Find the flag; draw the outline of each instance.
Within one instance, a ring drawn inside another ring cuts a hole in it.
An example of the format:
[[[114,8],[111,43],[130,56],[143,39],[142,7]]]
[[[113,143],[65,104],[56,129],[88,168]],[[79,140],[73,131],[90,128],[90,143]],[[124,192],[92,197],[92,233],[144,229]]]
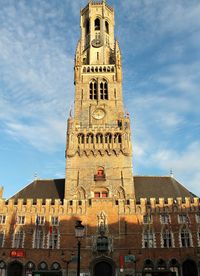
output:
[[[119,258],[120,269],[123,269],[124,267],[124,256],[120,255]]]
[[[52,234],[53,229],[51,225],[49,228],[49,233]]]
[[[37,214],[36,219],[36,226],[40,225],[39,224],[39,216]]]

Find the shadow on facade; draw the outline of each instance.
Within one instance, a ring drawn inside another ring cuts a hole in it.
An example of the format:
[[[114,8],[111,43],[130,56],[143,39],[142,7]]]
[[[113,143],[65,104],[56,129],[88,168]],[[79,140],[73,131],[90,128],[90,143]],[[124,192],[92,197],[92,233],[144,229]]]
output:
[[[113,275],[128,276],[158,275],[165,276],[172,275],[195,276],[199,275],[197,263],[198,263],[198,248],[190,247],[181,248],[179,245],[179,225],[171,223],[170,227],[174,237],[174,246],[167,248],[161,246],[160,240],[163,227],[159,222],[152,224],[149,220],[145,224],[139,216],[118,215],[118,219],[114,218],[115,223],[108,224],[105,212],[99,211],[95,221],[89,214],[73,215],[61,214],[57,224],[53,225],[47,217],[58,217],[55,207],[53,210],[46,210],[42,213],[42,204],[39,212],[38,208],[38,215],[31,211],[26,210],[26,216],[21,206],[21,211],[15,206],[8,225],[1,225],[1,230],[5,232],[4,243],[0,251],[0,275],[5,276],[38,275],[71,276],[76,275],[77,257],[77,243],[74,230],[76,220],[82,220],[86,230],[85,236],[81,243],[81,270],[82,276],[92,275],[93,276],[115,276]],[[41,217],[45,216],[45,220],[37,223],[38,216]],[[145,231],[154,235],[147,237],[144,235]],[[194,239],[193,244],[198,244]],[[151,242],[146,245],[145,242]],[[24,215],[25,221],[22,220]]]

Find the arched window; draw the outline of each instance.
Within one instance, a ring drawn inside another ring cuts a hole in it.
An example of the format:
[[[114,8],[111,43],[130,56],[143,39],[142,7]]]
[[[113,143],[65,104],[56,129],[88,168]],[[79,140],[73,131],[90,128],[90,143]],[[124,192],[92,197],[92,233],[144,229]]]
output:
[[[163,259],[159,259],[157,262],[157,270],[166,270],[167,269],[167,265],[165,261]]]
[[[45,236],[43,228],[41,227],[36,226],[34,233],[34,237],[33,237],[34,239],[33,244],[33,248],[38,248],[36,249],[44,248],[44,242]]]
[[[108,143],[106,144],[110,143],[109,144],[112,143],[112,134],[111,133],[107,133],[105,136],[105,143]]]
[[[94,80],[92,80],[89,85],[90,93],[90,99],[93,100],[93,99],[97,100],[97,82]]]
[[[94,25],[95,28],[95,31],[99,31],[100,29],[100,19],[98,18],[96,18],[94,22],[95,27]]]
[[[24,244],[24,232],[23,230],[19,230],[15,232],[13,240],[13,248],[23,248]]]
[[[86,21],[85,28],[86,26],[86,35],[89,34],[90,30],[90,22],[88,18]]]
[[[185,227],[183,227],[180,233],[181,247],[190,247],[191,245],[190,233],[188,229]]]
[[[121,134],[117,133],[114,135],[114,143],[118,143],[121,144],[122,142],[122,138]]]
[[[86,139],[86,143],[89,144],[94,142],[94,135],[92,133],[88,133],[90,134],[87,134]]]
[[[108,85],[107,81],[103,80],[100,84],[100,99],[104,100],[108,100]]]
[[[144,266],[144,271],[152,271],[154,269],[154,265],[152,260],[148,259],[146,261],[145,259]]]
[[[53,249],[59,249],[59,241],[60,237],[58,229],[51,226],[50,227],[49,231],[48,244],[48,248]]]
[[[109,33],[109,24],[106,20],[105,22],[105,30],[108,35]]]
[[[170,230],[166,228],[164,230],[163,228],[162,236],[162,240],[163,246],[164,248],[168,248],[172,247],[172,234]]]
[[[80,133],[79,135],[78,133],[78,144],[84,144],[84,139],[85,141],[84,137],[85,138],[84,134]]]
[[[96,143],[99,144],[103,143],[103,135],[99,133],[96,135]]]
[[[144,246],[142,247],[147,248],[154,248],[154,235],[152,230],[150,229],[145,229],[143,233],[143,242]]]

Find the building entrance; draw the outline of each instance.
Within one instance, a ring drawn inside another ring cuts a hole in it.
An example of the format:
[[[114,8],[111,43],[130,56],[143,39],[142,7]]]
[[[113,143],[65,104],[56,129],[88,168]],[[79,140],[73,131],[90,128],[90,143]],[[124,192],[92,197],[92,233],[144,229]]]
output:
[[[112,276],[113,274],[113,269],[111,264],[107,262],[103,261],[98,263],[97,263],[94,268],[94,276]]]
[[[7,276],[23,276],[23,265],[19,262],[13,261],[15,262],[10,263],[8,266]]]
[[[192,260],[187,260],[183,263],[182,268],[183,272],[183,276],[196,276],[198,275],[196,263]]]

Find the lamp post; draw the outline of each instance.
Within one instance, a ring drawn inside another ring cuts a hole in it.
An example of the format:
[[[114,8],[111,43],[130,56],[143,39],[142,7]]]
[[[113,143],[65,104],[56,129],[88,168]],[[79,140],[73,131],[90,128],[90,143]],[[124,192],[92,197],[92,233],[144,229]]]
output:
[[[78,242],[77,243],[78,251],[77,270],[77,276],[80,276],[80,256],[81,242],[81,238],[83,238],[85,233],[85,228],[82,224],[82,221],[78,221],[80,220],[76,221],[75,230],[75,237],[76,237]]]

